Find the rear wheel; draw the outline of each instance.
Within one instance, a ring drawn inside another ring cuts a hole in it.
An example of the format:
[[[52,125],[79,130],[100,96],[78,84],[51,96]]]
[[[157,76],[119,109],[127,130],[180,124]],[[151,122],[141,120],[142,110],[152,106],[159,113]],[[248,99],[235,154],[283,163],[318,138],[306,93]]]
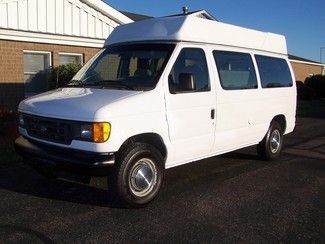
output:
[[[271,160],[276,159],[280,155],[283,145],[283,133],[282,128],[278,122],[274,121],[271,125],[267,133],[263,139],[257,146],[257,150],[258,154],[262,159],[267,160]]]
[[[163,158],[160,152],[154,147],[148,144],[142,143],[134,143],[125,149],[117,158],[116,164],[108,177],[108,189],[111,197],[122,202],[125,205],[129,207],[140,207],[148,203],[155,198],[158,193],[162,183],[164,170],[163,167]]]

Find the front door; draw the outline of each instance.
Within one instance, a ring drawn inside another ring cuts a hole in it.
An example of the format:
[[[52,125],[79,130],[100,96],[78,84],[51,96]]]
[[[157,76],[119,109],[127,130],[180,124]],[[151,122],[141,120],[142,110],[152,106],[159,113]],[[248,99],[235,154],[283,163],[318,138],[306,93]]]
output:
[[[214,89],[211,89],[208,68],[205,51],[201,48],[187,47],[180,50],[179,54],[175,62],[168,75],[168,88],[166,91],[166,110],[169,129],[169,135],[172,149],[169,154],[170,158],[168,166],[174,166],[190,160],[199,158],[210,153],[214,142],[215,116],[215,106],[216,102]]]

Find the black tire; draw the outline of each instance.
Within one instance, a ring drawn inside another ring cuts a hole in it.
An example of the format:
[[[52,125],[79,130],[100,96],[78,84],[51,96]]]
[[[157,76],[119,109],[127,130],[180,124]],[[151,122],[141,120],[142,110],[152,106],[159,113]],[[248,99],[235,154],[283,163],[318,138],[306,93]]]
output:
[[[282,150],[283,144],[283,130],[281,126],[278,122],[274,121],[271,124],[267,133],[263,139],[257,146],[257,152],[260,157],[264,160],[273,160],[279,157],[280,154]]]
[[[113,169],[108,177],[108,189],[110,198],[117,202],[122,204],[127,207],[142,207],[154,199],[158,193],[161,187],[164,175],[163,158],[160,152],[154,147],[145,143],[133,143],[125,148],[117,157],[117,159]]]

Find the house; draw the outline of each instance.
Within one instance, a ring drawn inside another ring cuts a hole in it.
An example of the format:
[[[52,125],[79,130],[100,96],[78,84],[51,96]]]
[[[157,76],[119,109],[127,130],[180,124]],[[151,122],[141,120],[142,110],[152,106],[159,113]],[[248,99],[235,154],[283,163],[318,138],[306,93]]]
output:
[[[47,90],[48,82],[44,82],[49,74],[46,72],[50,67],[71,62],[85,63],[102,47],[106,38],[113,30],[117,25],[133,22],[130,18],[100,0],[0,0],[0,108],[15,109],[18,103],[24,98],[41,92]]]
[[[318,74],[324,74],[325,64],[323,64],[310,60],[289,54],[289,59],[291,63],[295,76],[296,80],[304,82],[307,77]]]

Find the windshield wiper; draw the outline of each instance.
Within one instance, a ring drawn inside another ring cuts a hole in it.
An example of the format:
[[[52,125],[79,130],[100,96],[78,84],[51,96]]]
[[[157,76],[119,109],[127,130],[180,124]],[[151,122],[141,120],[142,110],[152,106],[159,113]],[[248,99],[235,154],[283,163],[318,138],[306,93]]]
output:
[[[78,80],[71,80],[70,82],[65,85],[65,86],[70,87],[84,87],[84,83],[82,81]]]
[[[112,87],[121,88],[127,90],[135,90],[134,87],[131,86],[123,83],[119,81],[107,80],[101,80],[103,81],[99,81],[94,84],[95,86],[98,85],[102,86],[104,88],[108,87]]]

